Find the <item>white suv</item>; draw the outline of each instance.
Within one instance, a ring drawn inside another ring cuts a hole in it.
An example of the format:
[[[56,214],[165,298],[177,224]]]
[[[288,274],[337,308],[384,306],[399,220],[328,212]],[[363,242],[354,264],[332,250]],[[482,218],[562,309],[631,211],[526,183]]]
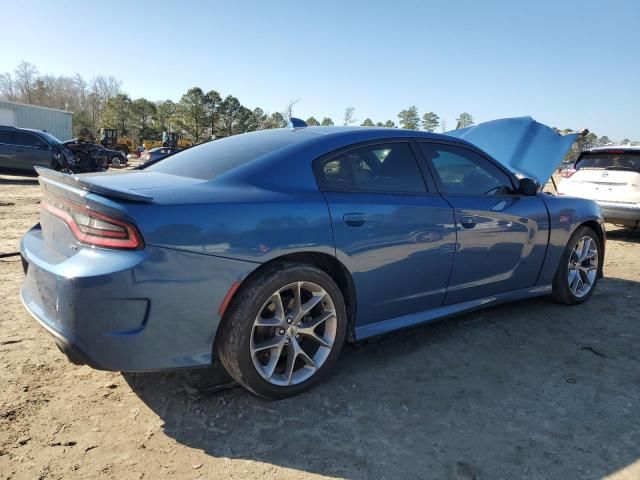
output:
[[[610,146],[593,148],[582,152],[572,168],[565,171],[558,187],[558,194],[592,199],[601,206],[606,222],[636,229],[640,226],[640,146],[627,146]]]

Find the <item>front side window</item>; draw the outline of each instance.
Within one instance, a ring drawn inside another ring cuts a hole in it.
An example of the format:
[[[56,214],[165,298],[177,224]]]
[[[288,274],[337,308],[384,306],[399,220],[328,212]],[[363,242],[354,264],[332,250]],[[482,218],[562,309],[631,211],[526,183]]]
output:
[[[39,134],[46,138],[50,144],[56,145],[60,145],[62,143],[58,138],[51,134],[45,131],[43,131],[39,133]],[[45,142],[40,142],[43,143]]]
[[[7,130],[0,130],[0,144],[10,144],[14,142],[11,142],[11,132]]]
[[[421,143],[420,146],[423,153],[433,166],[443,193],[463,195],[497,195],[509,193],[511,189],[511,181],[507,175],[478,154],[465,148],[450,145],[430,143]]]
[[[41,141],[36,136],[30,133],[18,131],[19,132],[15,132],[16,144],[22,146],[37,147],[39,143],[45,143]]]
[[[327,159],[323,159],[316,168],[316,176],[322,190],[351,191],[378,193],[419,194],[427,191],[418,163],[409,143],[399,142],[364,146],[343,152]]]

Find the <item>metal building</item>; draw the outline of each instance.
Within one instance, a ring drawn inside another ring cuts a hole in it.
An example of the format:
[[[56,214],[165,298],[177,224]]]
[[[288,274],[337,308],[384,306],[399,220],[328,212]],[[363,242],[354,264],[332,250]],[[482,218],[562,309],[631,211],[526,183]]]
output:
[[[29,128],[41,130],[45,130],[63,141],[72,138],[72,112],[38,106],[0,100],[0,125],[6,125],[24,128]]]

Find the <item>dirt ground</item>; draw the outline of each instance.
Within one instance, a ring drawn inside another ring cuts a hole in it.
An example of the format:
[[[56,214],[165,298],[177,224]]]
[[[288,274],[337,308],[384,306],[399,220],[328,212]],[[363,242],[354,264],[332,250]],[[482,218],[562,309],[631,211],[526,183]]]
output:
[[[128,375],[74,366],[58,351],[48,333],[38,326],[21,305],[18,294],[23,274],[19,257],[0,258],[0,479],[107,478],[111,479],[202,478],[296,479],[300,478],[553,479],[640,479],[640,236],[612,229],[608,236],[605,277],[589,303],[575,307],[557,305],[545,298],[520,302],[440,322],[347,349],[330,380],[298,398],[274,403],[260,400],[238,388],[216,393],[196,393],[189,387],[202,371]],[[32,180],[12,180],[0,179],[0,253],[16,251],[18,239],[37,218],[38,189]]]

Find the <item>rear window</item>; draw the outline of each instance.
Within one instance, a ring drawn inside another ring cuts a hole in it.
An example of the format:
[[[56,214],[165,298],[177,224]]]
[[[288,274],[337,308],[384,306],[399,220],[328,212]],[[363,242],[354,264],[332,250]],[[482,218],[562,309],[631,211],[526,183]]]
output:
[[[583,154],[576,163],[575,167],[577,170],[584,169],[624,170],[635,171],[640,172],[640,152],[636,151],[628,152],[621,151],[619,152],[591,152]]]
[[[212,179],[260,157],[290,145],[309,138],[301,132],[294,132],[284,129],[255,132],[250,134],[238,135],[213,141],[178,152],[146,167],[145,170],[207,180]]]

